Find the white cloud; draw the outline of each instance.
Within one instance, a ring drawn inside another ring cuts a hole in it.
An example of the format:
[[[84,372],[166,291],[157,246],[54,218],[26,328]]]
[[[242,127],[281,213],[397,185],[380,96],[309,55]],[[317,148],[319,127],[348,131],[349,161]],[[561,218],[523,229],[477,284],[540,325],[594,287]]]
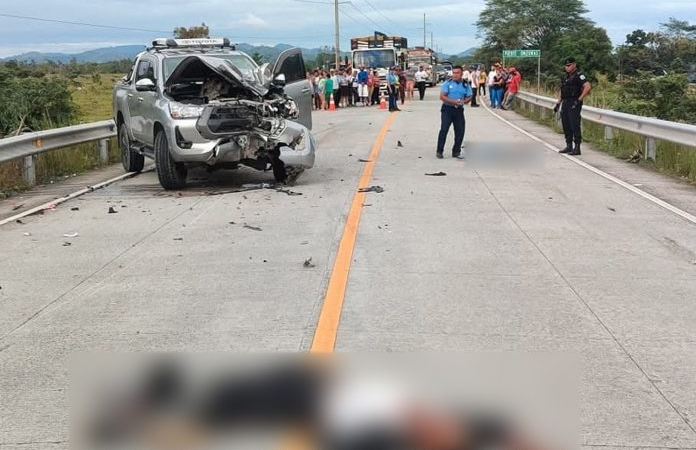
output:
[[[270,28],[270,24],[265,20],[259,17],[254,14],[249,12],[241,19],[233,23],[233,27],[239,26],[252,28],[255,29],[259,29]]]

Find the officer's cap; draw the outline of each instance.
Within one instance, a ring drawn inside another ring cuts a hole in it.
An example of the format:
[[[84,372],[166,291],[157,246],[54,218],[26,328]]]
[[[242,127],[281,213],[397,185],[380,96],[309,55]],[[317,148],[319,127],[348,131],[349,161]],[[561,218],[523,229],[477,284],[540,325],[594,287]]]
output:
[[[564,62],[565,65],[569,64],[576,63],[576,60],[574,58],[570,57],[568,58],[566,58]]]

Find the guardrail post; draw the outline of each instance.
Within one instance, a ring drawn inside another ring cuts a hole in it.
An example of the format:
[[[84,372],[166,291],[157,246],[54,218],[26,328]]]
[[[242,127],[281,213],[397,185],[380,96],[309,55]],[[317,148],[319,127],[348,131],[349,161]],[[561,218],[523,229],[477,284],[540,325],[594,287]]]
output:
[[[30,185],[34,185],[36,182],[35,168],[34,161],[34,155],[30,155],[23,158],[23,164],[22,175],[24,180],[26,184]]]
[[[108,145],[109,140],[107,139],[100,139],[98,142],[99,155],[100,161],[102,164],[106,164],[109,162]]]
[[[540,107],[540,118],[543,120],[547,119],[546,118],[546,113],[547,109],[545,107],[541,106]]]
[[[614,135],[612,127],[606,126],[604,128],[604,140],[612,140],[614,139]]]
[[[647,138],[646,141],[646,146],[645,159],[651,159],[654,161],[656,157],[656,142],[654,138]]]

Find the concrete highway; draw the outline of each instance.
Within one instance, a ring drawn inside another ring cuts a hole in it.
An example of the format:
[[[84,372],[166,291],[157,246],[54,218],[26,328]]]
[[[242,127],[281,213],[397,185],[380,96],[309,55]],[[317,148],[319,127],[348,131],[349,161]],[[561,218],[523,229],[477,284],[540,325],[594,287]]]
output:
[[[252,188],[272,181],[272,174],[247,170],[192,173],[190,187],[179,192],[163,192],[153,171],[123,180],[0,228],[0,450],[68,448],[68,356],[78,351],[180,351],[303,352],[313,350],[345,352],[391,352],[566,351],[580,354],[580,442],[583,448],[696,449],[696,224],[687,217],[696,214],[696,188],[603,155],[586,146],[580,158],[561,156],[519,129],[560,148],[562,137],[511,112],[493,113],[486,108],[467,108],[466,150],[470,160],[434,159],[440,108],[431,89],[425,101],[408,102],[398,114],[364,107],[314,114],[314,129],[319,146],[316,166],[299,177],[298,184],[283,191]],[[645,191],[683,211],[681,216],[639,194]],[[622,180],[633,190],[577,163],[578,159]],[[380,186],[384,192],[358,193],[358,187]],[[492,154],[519,158],[505,165]]]

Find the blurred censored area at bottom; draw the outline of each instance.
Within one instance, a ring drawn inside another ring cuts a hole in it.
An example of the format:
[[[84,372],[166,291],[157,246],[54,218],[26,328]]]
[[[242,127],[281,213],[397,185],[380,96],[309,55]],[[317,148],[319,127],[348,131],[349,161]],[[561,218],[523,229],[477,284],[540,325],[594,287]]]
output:
[[[389,354],[359,355],[237,355],[219,354],[197,355],[75,355],[71,368],[71,449],[169,449],[417,450],[460,450],[475,449],[546,450],[578,448],[577,431],[577,358],[568,355],[466,354]]]

